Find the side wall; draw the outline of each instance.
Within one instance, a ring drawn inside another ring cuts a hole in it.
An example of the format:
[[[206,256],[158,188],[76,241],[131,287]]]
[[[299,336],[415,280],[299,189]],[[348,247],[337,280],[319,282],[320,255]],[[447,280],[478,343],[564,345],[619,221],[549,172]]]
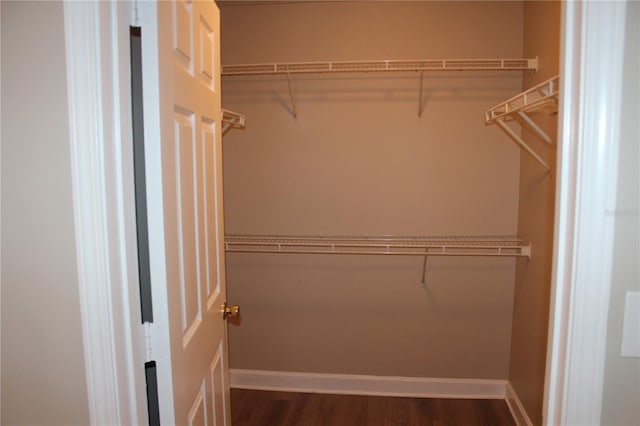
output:
[[[522,72],[425,75],[422,118],[418,118],[418,73],[291,77],[298,117],[293,118],[286,77],[223,77],[223,106],[247,115],[247,129],[229,131],[224,142],[225,216],[227,233],[259,233],[347,235],[427,235],[516,234],[520,151],[496,128],[483,126],[483,111],[521,91]],[[227,255],[228,301],[242,305],[242,323],[230,326],[231,367],[245,369],[400,376],[507,379],[508,374],[515,261],[511,259],[469,258],[429,258],[425,286],[420,286],[423,259],[362,256],[231,254]],[[237,4],[222,5],[222,64],[327,60],[522,57],[522,2],[328,2],[288,4]]]
[[[553,249],[555,180],[535,159],[523,152],[520,164],[518,219],[518,234],[524,239],[532,243],[533,250],[531,260],[521,260],[517,261],[514,301],[509,379],[533,423],[540,424],[542,420],[542,406],[544,385],[551,271]],[[524,56],[539,56],[540,70],[531,78],[525,77],[524,82],[525,89],[559,74],[560,2],[526,1],[524,5]],[[555,165],[555,144],[552,148],[527,129],[522,131],[523,137],[554,169]],[[557,132],[557,117],[542,113],[532,117],[555,141]]]
[[[622,327],[625,309],[625,297],[627,292],[640,292],[640,221],[639,217],[640,203],[640,125],[638,121],[640,114],[640,87],[637,77],[640,73],[640,3],[631,1],[627,5],[626,39],[625,48],[625,64],[623,80],[623,103],[619,160],[618,188],[615,217],[613,269],[609,316],[601,425],[622,425],[640,424],[640,357],[621,357]],[[640,321],[637,316],[634,321]]]
[[[1,1],[2,115],[2,269],[1,273],[2,381],[2,425],[36,424],[85,425],[89,423],[77,282],[71,188],[64,40],[63,9],[61,2],[13,2]]]

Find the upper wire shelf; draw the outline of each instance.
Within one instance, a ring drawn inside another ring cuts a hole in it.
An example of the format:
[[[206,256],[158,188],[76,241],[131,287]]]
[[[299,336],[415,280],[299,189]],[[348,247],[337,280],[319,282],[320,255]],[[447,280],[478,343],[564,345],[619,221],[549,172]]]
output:
[[[531,256],[531,244],[526,245],[518,237],[510,235],[487,236],[314,236],[263,234],[225,234],[225,251],[230,252],[260,253],[333,254],[378,255],[461,256],[487,256],[500,257]]]
[[[374,60],[350,61],[298,62],[250,64],[222,65],[221,76],[286,75],[291,103],[292,116],[297,119],[297,111],[293,88],[291,82],[291,74],[345,73],[398,72],[420,72],[418,108],[418,117],[422,116],[423,90],[423,80],[425,72],[449,71],[519,71],[530,70],[537,71],[539,62],[537,58],[495,59],[432,59],[410,60]]]
[[[222,65],[221,76],[296,74],[323,73],[383,72],[398,71],[498,71],[533,70],[538,70],[538,58],[525,58],[523,59],[444,59],[404,60],[382,60],[348,61],[299,62],[250,64]]]
[[[528,115],[529,113],[540,112],[545,112],[554,113],[558,111],[559,93],[559,76],[555,76],[489,109],[485,114],[485,125],[496,124],[515,142],[523,148],[543,166],[547,171],[551,172],[551,168],[548,163],[525,142],[522,137],[512,130],[505,122],[519,120],[526,124],[542,139],[549,144],[553,144],[553,139],[532,120]]]

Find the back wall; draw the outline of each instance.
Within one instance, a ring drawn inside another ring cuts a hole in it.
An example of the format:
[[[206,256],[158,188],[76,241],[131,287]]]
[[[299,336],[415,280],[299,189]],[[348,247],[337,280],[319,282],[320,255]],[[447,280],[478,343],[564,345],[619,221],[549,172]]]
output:
[[[269,233],[325,235],[455,235],[516,234],[520,151],[498,129],[484,126],[483,111],[520,92],[523,73],[425,73],[423,105],[418,105],[419,73],[291,76],[298,118],[293,116],[286,77],[223,77],[223,106],[247,115],[247,129],[229,131],[223,141],[226,233]],[[233,253],[227,256],[228,301],[242,305],[242,322],[229,328],[231,368],[401,376],[504,379],[508,377],[514,274],[514,259],[464,258],[428,258],[426,286],[421,284],[423,258],[413,257],[243,254]],[[511,58],[522,57],[522,2],[345,2],[246,4],[221,3],[222,64],[333,60]]]

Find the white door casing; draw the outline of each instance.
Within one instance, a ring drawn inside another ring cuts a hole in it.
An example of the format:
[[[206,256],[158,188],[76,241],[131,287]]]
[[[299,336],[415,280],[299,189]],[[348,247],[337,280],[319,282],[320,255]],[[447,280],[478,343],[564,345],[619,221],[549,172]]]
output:
[[[148,423],[145,395],[144,344],[141,322],[139,293],[137,285],[138,269],[136,252],[135,209],[133,181],[129,39],[129,27],[132,23],[131,3],[118,1],[100,2],[64,1],[64,14],[70,145],[79,300],[80,304],[90,425],[128,425]]]
[[[617,165],[620,129],[626,11],[626,2],[565,2],[563,6],[563,25],[561,63],[561,99],[556,200],[556,223],[544,401],[543,425],[600,425],[613,249],[613,235],[616,205]]]
[[[178,1],[168,2],[138,2],[138,14],[141,26],[145,149],[150,263],[154,321],[151,327],[152,359],[156,361],[161,424],[182,424],[223,425],[230,424],[226,329],[220,310],[225,298],[225,284],[222,205],[220,62],[219,47],[219,11],[213,1]]]

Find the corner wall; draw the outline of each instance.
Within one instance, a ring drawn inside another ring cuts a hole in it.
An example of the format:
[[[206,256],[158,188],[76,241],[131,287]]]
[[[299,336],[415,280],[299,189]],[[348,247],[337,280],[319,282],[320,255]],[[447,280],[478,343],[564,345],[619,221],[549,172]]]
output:
[[[623,426],[640,424],[640,358],[628,356],[622,357],[621,352],[626,293],[640,291],[640,223],[640,125],[638,119],[640,115],[640,86],[638,82],[640,71],[640,2],[628,1],[627,6],[626,38],[625,42],[622,107],[621,138],[619,148],[617,193],[616,198],[615,222],[613,254],[613,262],[607,334],[607,348],[604,374],[602,416],[601,424],[611,426],[618,425]]]
[[[518,215],[518,235],[532,243],[532,259],[518,259],[516,268],[509,376],[509,380],[533,424],[541,424],[546,357],[546,351],[554,227],[555,176],[551,175],[534,159],[523,151],[520,163]],[[560,13],[562,4],[556,1],[524,1],[523,56],[539,57],[539,70],[531,77],[525,77],[522,89],[526,89],[559,74]],[[523,138],[555,169],[555,154],[556,146],[550,147],[525,128],[522,133]],[[532,117],[540,127],[557,141],[557,117],[542,113]]]
[[[4,425],[87,425],[89,419],[77,283],[68,126],[63,9],[62,2],[21,2],[1,1],[2,111],[2,254],[1,287],[2,376],[1,380],[2,410],[0,422]]]
[[[291,77],[299,117],[293,118],[286,77],[223,77],[223,107],[246,114],[246,130],[231,130],[224,139],[225,220],[227,233],[337,234],[356,235],[431,235],[516,234],[520,151],[495,126],[485,127],[482,116],[487,109],[521,91],[522,72],[473,74],[457,73],[425,74],[422,118],[418,118],[418,73]],[[515,261],[511,259],[429,257],[425,287],[421,286],[422,257],[242,254],[227,255],[228,302],[242,305],[242,324],[229,326],[231,368],[242,369],[396,376],[501,379],[508,377]],[[522,57],[522,2],[341,2],[255,3],[229,2],[221,5],[222,64],[332,60]]]

